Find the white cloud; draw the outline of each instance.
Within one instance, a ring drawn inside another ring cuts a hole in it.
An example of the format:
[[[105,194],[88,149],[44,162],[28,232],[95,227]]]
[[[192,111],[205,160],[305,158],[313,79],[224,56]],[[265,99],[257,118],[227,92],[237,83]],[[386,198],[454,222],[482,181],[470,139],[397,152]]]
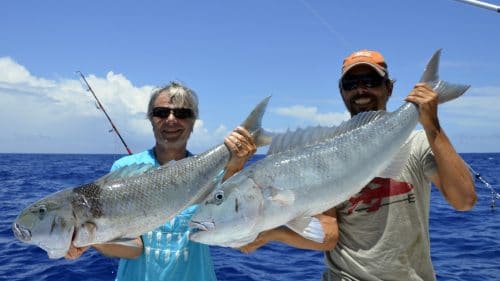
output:
[[[204,127],[205,125],[203,120],[196,120],[196,121],[192,135],[190,139],[189,144],[193,152],[200,152],[219,144],[223,142],[224,137],[230,132],[226,126],[222,124],[218,126],[215,130],[211,132],[211,131]]]
[[[86,91],[86,86],[77,78],[56,81],[33,76],[26,68],[8,57],[1,57],[0,62],[0,98],[2,102],[2,110],[0,114],[0,129],[3,133],[0,137],[0,152],[33,152],[122,153],[121,143],[117,145],[117,136],[107,133],[111,127],[103,113],[96,108],[96,103],[90,92]],[[116,126],[128,143],[136,152],[150,147],[153,143],[151,126],[145,115],[149,97],[154,87],[150,86],[137,87],[123,75],[108,71],[106,77],[86,76],[87,80]],[[203,120],[197,120],[190,143],[197,152],[205,150],[209,146],[219,143],[228,132],[225,126],[221,125],[212,132],[205,128]]]
[[[280,115],[290,117],[298,118],[298,119],[310,121],[313,125],[320,125],[327,126],[336,125],[350,118],[350,114],[346,111],[342,113],[335,112],[323,113],[318,112],[318,108],[314,107],[307,107],[300,105],[297,105],[289,107],[283,107],[277,108],[274,112]]]
[[[30,73],[24,66],[20,65],[11,58],[9,57],[0,57],[0,83],[11,84],[21,84],[28,85],[32,87],[49,87],[54,85],[51,81],[34,77]]]
[[[443,105],[440,112],[453,122],[463,126],[472,127],[477,129],[480,128],[500,132],[500,110],[498,110],[498,105],[500,105],[500,87],[480,87],[478,88],[472,88],[463,96],[457,99]]]

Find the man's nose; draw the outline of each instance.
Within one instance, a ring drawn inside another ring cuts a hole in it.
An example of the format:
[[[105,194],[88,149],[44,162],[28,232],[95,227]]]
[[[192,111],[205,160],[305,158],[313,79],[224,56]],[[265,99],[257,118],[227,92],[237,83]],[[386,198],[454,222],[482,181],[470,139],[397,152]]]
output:
[[[174,114],[173,111],[170,111],[168,115],[166,120],[171,123],[172,122],[176,122],[177,120],[177,119]]]
[[[365,82],[364,82],[360,80],[361,81],[357,81],[356,87],[356,91],[361,92],[365,92],[368,88]]]

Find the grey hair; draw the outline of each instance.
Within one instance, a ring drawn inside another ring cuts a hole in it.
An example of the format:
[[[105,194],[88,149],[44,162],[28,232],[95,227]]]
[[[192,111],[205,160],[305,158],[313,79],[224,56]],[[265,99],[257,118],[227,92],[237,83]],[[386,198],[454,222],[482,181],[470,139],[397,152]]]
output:
[[[198,105],[198,98],[196,92],[186,86],[185,86],[178,82],[172,81],[168,85],[164,86],[153,91],[148,104],[147,117],[150,121],[152,118],[152,113],[154,106],[155,101],[161,93],[165,92],[169,95],[171,103],[176,107],[183,108],[188,108],[193,110],[195,120],[198,119],[199,114]]]

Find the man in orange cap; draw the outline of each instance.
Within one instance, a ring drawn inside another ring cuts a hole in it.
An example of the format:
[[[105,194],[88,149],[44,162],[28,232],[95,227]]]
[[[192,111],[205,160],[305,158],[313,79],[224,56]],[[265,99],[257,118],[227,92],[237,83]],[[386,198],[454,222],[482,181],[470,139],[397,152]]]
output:
[[[325,235],[323,244],[309,240],[284,227],[269,230],[260,234],[255,241],[241,248],[243,252],[251,252],[270,241],[279,241],[296,247],[325,251],[325,262],[328,268],[323,275],[323,280],[436,280],[430,256],[429,229],[429,217],[431,182],[441,191],[448,203],[457,210],[468,210],[475,204],[476,196],[472,177],[466,165],[453,147],[439,123],[437,112],[437,95],[430,87],[423,83],[417,83],[405,100],[417,104],[420,112],[420,120],[423,130],[415,131],[409,138],[411,149],[409,159],[397,178],[375,178],[359,193],[345,202],[317,216],[321,223]],[[376,110],[385,110],[393,89],[393,82],[389,77],[388,68],[384,58],[379,52],[368,50],[361,50],[353,53],[344,59],[339,84],[340,93],[346,107],[353,116],[361,112]]]

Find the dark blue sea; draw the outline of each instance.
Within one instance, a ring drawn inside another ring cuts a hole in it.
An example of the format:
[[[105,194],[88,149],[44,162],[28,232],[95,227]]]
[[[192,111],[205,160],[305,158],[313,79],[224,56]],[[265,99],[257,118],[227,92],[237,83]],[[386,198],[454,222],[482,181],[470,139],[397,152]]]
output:
[[[58,190],[92,181],[107,173],[112,163],[120,157],[119,155],[74,155],[52,154],[0,154],[0,280],[114,280],[118,260],[104,257],[92,250],[88,252],[78,260],[70,261],[64,259],[50,260],[43,250],[17,241],[11,230],[11,224],[22,209],[32,202]],[[475,182],[479,200],[474,209],[468,212],[456,212],[446,204],[437,190],[433,189],[431,201],[430,228],[432,257],[438,280],[500,280],[500,201],[494,211],[490,206],[492,193],[480,182]],[[323,262],[323,253],[291,248],[278,243],[267,245],[248,256],[232,249],[213,247],[212,252],[218,280],[319,280],[324,267]],[[465,160],[485,179],[498,190],[500,178],[500,153],[484,154],[462,154]]]

